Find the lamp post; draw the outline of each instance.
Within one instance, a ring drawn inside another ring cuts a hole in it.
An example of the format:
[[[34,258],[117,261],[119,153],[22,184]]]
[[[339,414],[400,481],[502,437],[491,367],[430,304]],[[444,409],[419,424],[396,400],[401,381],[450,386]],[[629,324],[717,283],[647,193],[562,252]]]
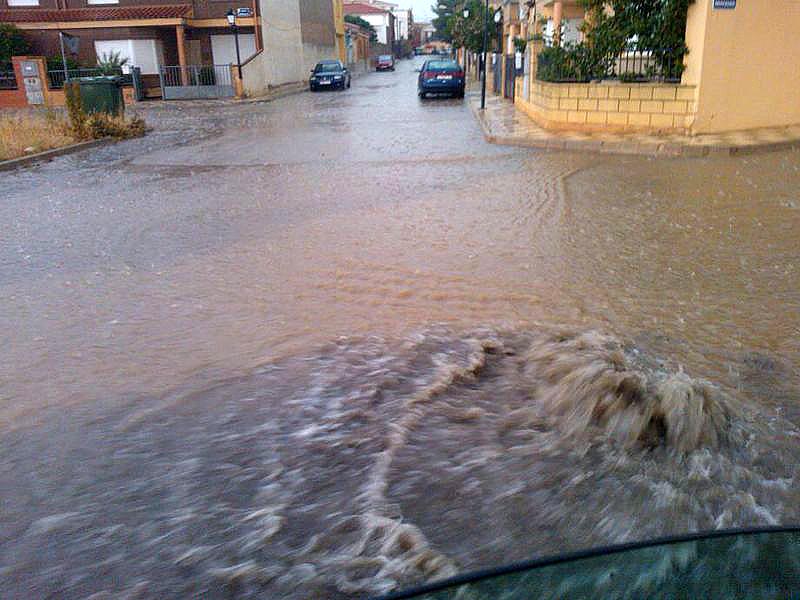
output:
[[[466,72],[468,65],[468,51],[466,47],[462,45],[463,53],[464,64],[463,66]],[[469,19],[470,13],[469,9],[465,5],[462,14],[464,20]]]
[[[226,15],[227,20],[233,31],[235,40],[236,55],[237,61],[237,66],[238,76],[241,81],[242,78],[242,72],[241,63],[239,42],[238,33],[238,27],[236,23],[236,13],[231,8]]]
[[[488,28],[489,0],[485,0],[484,23],[482,57],[482,63],[481,67],[482,73],[481,102],[481,110],[485,110],[486,96],[486,85],[487,69],[486,65],[487,57],[488,33]]]

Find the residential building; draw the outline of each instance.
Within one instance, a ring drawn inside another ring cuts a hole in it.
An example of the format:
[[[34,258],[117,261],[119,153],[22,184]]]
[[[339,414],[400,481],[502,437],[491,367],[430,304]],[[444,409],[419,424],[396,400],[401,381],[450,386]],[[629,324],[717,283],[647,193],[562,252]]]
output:
[[[411,9],[400,9],[396,8],[391,11],[395,18],[395,36],[398,41],[406,40],[410,40],[410,30],[413,23],[413,17]]]
[[[263,93],[274,87],[307,82],[309,72],[319,60],[337,58],[341,60],[344,53],[344,9],[341,0],[259,0],[263,37],[263,51],[255,56],[246,66],[243,72],[244,88],[248,93],[255,94]]]
[[[163,3],[159,0],[0,0],[0,23],[12,23],[23,31],[32,44],[34,54],[51,57],[60,56],[59,30],[78,38],[78,53],[70,56],[85,65],[94,64],[98,55],[116,53],[128,60],[129,66],[139,66],[149,89],[158,90],[160,69],[165,66],[202,66],[236,64],[237,60],[234,34],[225,17],[230,10],[247,9],[246,16],[237,17],[239,53],[243,66],[243,92],[260,95],[272,87],[306,80],[309,69],[319,60],[326,58],[346,58],[343,0],[171,0]]]
[[[70,56],[83,64],[92,65],[98,55],[113,52],[128,60],[130,65],[139,66],[144,75],[158,75],[161,65],[201,65],[236,63],[234,37],[226,19],[226,12],[244,5],[255,15],[239,19],[239,34],[240,54],[245,60],[262,48],[256,34],[256,19],[259,9],[257,2],[241,2],[230,0],[207,2],[192,0],[181,3],[163,3],[153,0],[0,0],[0,22],[13,24],[23,31],[31,42],[35,54],[52,57],[60,56],[59,30],[78,38],[78,53]]]
[[[356,2],[347,0],[344,5],[344,11],[346,15],[353,15],[363,19],[372,25],[377,35],[377,43],[385,47],[386,51],[394,48],[395,38],[395,17],[391,10],[379,5],[366,2]]]
[[[517,80],[515,102],[544,127],[592,130],[626,130],[699,135],[800,124],[800,73],[794,59],[800,55],[800,11],[796,0],[772,0],[768,3],[757,3],[744,0],[695,0],[689,7],[684,36],[688,51],[684,58],[684,69],[676,78],[648,74],[656,61],[648,48],[621,52],[611,63],[615,69],[607,78],[586,83],[538,80],[536,59],[543,42],[529,42],[525,75]],[[535,31],[541,16],[553,24],[544,30],[545,42],[557,45],[572,41],[568,33],[584,16],[577,0],[545,0],[536,6],[536,11],[525,12],[522,28],[528,39]],[[630,74],[640,74],[635,84],[630,82]],[[567,28],[558,27],[565,22],[571,23]],[[629,76],[620,80],[619,73]]]
[[[350,23],[345,23],[346,39],[346,54],[345,61],[352,73],[355,74],[369,70],[370,48],[370,37],[369,33],[357,25]]]

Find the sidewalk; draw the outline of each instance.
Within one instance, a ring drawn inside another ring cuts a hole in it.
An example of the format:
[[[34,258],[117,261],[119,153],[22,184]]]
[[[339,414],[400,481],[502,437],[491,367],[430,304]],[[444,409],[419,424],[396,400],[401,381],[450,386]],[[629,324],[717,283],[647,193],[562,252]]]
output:
[[[633,154],[666,157],[700,157],[710,155],[734,155],[794,148],[800,148],[800,126],[743,131],[726,134],[693,136],[673,135],[660,136],[643,133],[582,132],[559,130],[546,130],[538,125],[522,111],[515,108],[512,103],[487,92],[485,111],[480,111],[480,93],[470,92],[467,99],[482,128],[487,141],[495,144],[564,150],[587,151],[620,154]]]

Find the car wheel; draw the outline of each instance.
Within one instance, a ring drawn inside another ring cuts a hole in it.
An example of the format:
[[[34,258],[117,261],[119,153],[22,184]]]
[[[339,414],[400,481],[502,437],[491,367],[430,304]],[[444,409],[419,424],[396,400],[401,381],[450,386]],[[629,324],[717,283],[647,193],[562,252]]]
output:
[[[348,79],[347,84],[347,88],[350,89],[351,85],[351,81],[352,80]]]
[[[418,94],[419,98],[421,99],[425,99],[427,94],[425,92],[421,91]]]

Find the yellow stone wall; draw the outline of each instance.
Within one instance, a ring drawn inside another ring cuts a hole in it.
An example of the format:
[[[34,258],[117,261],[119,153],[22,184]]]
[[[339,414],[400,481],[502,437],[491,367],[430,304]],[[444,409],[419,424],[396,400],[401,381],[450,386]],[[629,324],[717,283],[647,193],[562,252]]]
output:
[[[755,128],[800,124],[800,34],[800,0],[739,0],[734,10],[713,9],[713,0],[696,0],[690,7],[687,21],[686,40],[689,50],[683,83],[698,86],[698,107],[691,133],[712,133]]]
[[[333,8],[334,25],[335,29],[337,54],[339,59],[342,63],[346,63],[346,48],[344,16],[343,0],[332,0]]]
[[[646,83],[629,84],[612,82],[577,84],[565,83],[549,83],[535,80],[531,83],[529,99],[517,96],[518,106],[540,124],[549,128],[562,128],[596,130],[654,131],[687,133],[691,127],[697,107],[696,102],[696,87],[689,85]]]

